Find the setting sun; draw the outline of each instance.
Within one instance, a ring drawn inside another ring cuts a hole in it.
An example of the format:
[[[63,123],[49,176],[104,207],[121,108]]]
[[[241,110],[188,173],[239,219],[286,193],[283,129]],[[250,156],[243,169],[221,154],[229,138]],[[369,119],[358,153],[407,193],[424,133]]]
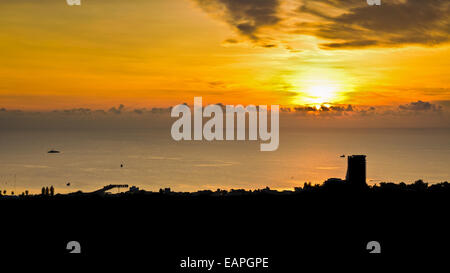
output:
[[[306,92],[310,99],[312,103],[317,103],[321,104],[327,102],[331,102],[336,96],[337,87],[332,85],[318,85],[314,86],[311,86]]]
[[[325,103],[341,103],[346,100],[347,96],[346,93],[353,91],[355,86],[354,79],[352,75],[341,70],[328,68],[315,67],[292,76],[289,81],[293,89],[297,94],[294,99],[293,97],[292,103],[298,105],[321,105]]]
[[[325,103],[334,103],[340,100],[342,96],[341,93],[341,89],[340,84],[327,81],[313,81],[304,88],[299,94],[293,103],[300,104],[304,103],[309,104],[321,105]]]

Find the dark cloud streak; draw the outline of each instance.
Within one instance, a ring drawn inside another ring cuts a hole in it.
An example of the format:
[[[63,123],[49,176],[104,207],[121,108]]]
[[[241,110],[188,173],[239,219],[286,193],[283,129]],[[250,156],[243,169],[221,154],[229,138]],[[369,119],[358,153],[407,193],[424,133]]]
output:
[[[346,1],[318,0],[306,0],[299,9],[299,13],[307,13],[319,17],[322,22],[316,26],[316,30],[312,33],[321,38],[337,40],[340,42],[321,44],[322,48],[328,49],[351,48],[374,46],[394,47],[409,44],[418,44],[428,46],[432,46],[449,41],[450,27],[450,1],[444,0],[415,0],[383,2],[381,6],[369,6],[361,1],[350,0]],[[309,5],[320,2],[335,8],[349,7],[345,13],[333,17]]]
[[[267,44],[266,39],[282,42],[280,37],[286,38],[285,34],[296,35],[300,34],[311,35],[331,41],[320,45],[321,49],[335,49],[376,47],[396,47],[406,45],[414,45],[433,46],[449,42],[450,32],[450,0],[399,0],[383,1],[381,6],[369,6],[365,0],[291,0],[298,4],[292,12],[280,12],[280,5],[289,0],[193,0],[206,12],[225,21],[239,33],[259,45],[267,47],[275,47],[274,43]],[[288,26],[283,23],[293,20],[298,22]],[[271,28],[268,32],[259,31],[264,27]],[[314,21],[304,19],[311,16],[315,17]],[[236,43],[235,39],[230,39],[228,43]]]
[[[274,25],[278,23],[280,19],[277,14],[277,10],[279,5],[279,0],[194,0],[202,8],[209,13],[220,17],[237,30],[241,34],[255,41],[259,40],[257,33],[261,27]]]

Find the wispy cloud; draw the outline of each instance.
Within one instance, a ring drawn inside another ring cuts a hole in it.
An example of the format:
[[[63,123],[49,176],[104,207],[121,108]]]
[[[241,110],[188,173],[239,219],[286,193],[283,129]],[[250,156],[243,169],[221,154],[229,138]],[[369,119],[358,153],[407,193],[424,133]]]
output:
[[[277,45],[265,41],[271,39],[280,42],[285,42],[299,35],[311,35],[331,42],[319,44],[322,49],[350,49],[372,47],[394,47],[413,44],[427,46],[434,46],[448,42],[450,38],[450,2],[446,0],[401,0],[383,1],[382,6],[369,6],[365,0],[209,0],[195,0],[205,11],[225,21],[242,35],[249,38],[255,43],[265,47],[273,47]],[[262,34],[260,30],[264,27],[269,30]],[[228,43],[236,43],[236,39],[229,39]],[[264,36],[263,40],[258,38]]]
[[[261,27],[268,26],[272,26],[278,23],[280,19],[277,12],[279,5],[279,0],[195,0],[199,5],[202,8],[209,13],[224,20],[241,34],[255,41],[258,41],[258,31]],[[234,39],[228,39],[228,43],[235,43]]]
[[[426,1],[420,0],[384,1],[381,6],[376,7],[367,5],[364,1],[346,0],[342,1],[330,0],[315,0],[314,3],[321,2],[329,9],[346,9],[341,14],[332,16],[323,9],[312,7],[310,0],[305,0],[299,12],[317,16],[319,21],[313,32],[317,37],[334,40],[340,40],[339,42],[325,43],[321,46],[326,49],[367,47],[372,46],[381,46],[390,47],[411,44],[416,44],[430,46],[441,44],[449,41],[450,24],[449,16],[450,12],[450,2],[443,0],[432,0]]]

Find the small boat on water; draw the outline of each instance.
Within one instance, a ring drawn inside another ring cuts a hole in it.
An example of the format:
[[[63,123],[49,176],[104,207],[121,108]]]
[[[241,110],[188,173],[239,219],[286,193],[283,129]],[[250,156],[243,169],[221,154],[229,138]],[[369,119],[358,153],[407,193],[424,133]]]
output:
[[[60,151],[52,149],[47,152],[50,154],[55,154],[60,153]]]
[[[345,158],[345,155],[344,154],[339,157],[344,158]]]

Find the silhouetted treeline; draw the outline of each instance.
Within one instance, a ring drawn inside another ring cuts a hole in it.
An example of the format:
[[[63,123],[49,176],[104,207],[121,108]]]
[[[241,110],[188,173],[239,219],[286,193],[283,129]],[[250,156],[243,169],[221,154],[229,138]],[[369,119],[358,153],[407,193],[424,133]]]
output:
[[[250,190],[240,189],[234,189],[228,190],[218,189],[214,191],[210,190],[202,190],[195,192],[175,192],[168,188],[161,189],[157,192],[142,190],[136,187],[132,186],[129,191],[115,194],[101,191],[97,191],[86,193],[79,191],[67,194],[54,194],[54,187],[43,187],[41,195],[29,195],[29,194],[17,196],[21,198],[32,198],[53,197],[57,198],[89,196],[114,197],[128,196],[126,197],[138,196],[142,197],[147,196],[174,196],[187,197],[206,196],[215,197],[238,196],[264,196],[273,195],[280,196],[299,195],[311,193],[318,194],[323,193],[330,194],[334,194],[371,193],[450,193],[450,185],[447,181],[439,183],[431,184],[427,183],[422,180],[418,180],[411,184],[402,183],[382,182],[374,185],[356,188],[350,183],[344,180],[332,178],[326,181],[322,184],[313,184],[305,182],[303,186],[295,187],[294,190],[286,190],[280,191],[271,189],[267,187],[263,189]]]
[[[362,187],[334,177],[317,186],[308,182],[292,190],[279,191],[268,188],[253,190],[236,189],[232,190],[207,190],[190,193],[174,192],[169,187],[153,192],[131,187],[125,192],[113,194],[98,190],[90,193],[77,192],[66,194],[44,195],[32,195],[21,197],[0,197],[4,219],[8,219],[8,223],[3,226],[3,234],[13,234],[7,248],[8,253],[22,254],[29,253],[29,245],[39,245],[42,254],[66,252],[65,246],[69,240],[79,240],[88,255],[105,255],[109,259],[119,256],[117,260],[130,261],[139,261],[153,257],[151,265],[160,264],[164,270],[152,270],[156,272],[177,272],[177,257],[214,255],[228,257],[222,255],[270,255],[273,265],[268,272],[301,272],[304,262],[314,257],[341,257],[352,262],[367,255],[366,244],[370,241],[379,241],[382,246],[382,255],[400,256],[426,255],[434,257],[448,252],[441,252],[441,248],[449,245],[449,225],[446,217],[450,203],[450,184],[446,182],[435,184],[428,184],[420,180],[412,184],[398,183],[380,183],[376,185]],[[29,223],[40,223],[31,228]],[[287,270],[291,265],[298,270]]]

